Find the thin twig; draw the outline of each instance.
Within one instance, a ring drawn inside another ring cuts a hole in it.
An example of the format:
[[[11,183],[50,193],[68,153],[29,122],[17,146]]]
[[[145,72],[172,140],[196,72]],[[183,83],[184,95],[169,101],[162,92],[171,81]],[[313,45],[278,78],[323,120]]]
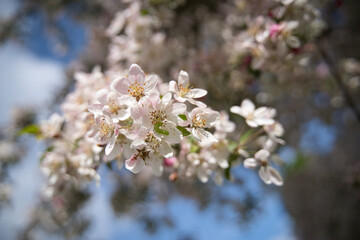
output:
[[[355,115],[358,121],[360,122],[360,110],[358,109],[354,100],[345,84],[343,83],[342,78],[336,66],[329,55],[327,53],[320,45],[318,42],[316,45],[322,58],[328,66],[333,77],[335,81],[342,93],[345,100]]]

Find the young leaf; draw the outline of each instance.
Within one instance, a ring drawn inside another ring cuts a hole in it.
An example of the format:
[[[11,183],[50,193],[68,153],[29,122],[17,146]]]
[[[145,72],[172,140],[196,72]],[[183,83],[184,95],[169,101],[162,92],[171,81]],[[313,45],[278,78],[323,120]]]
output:
[[[167,130],[161,129],[159,128],[163,125],[160,123],[156,123],[154,126],[155,133],[156,132],[160,134],[167,135],[169,135],[169,132]]]
[[[179,114],[178,116],[183,120],[185,121],[188,120],[185,114]]]
[[[181,131],[184,137],[187,136],[189,136],[191,134],[186,128],[179,126],[177,126],[177,129]]]
[[[18,132],[19,137],[20,135],[29,134],[33,135],[38,136],[40,135],[41,131],[38,125],[33,124],[31,125],[26,126]]]

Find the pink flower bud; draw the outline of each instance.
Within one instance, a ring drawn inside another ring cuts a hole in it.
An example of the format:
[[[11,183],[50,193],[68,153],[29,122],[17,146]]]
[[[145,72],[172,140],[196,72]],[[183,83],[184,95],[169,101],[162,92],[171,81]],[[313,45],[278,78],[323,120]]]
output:
[[[176,157],[172,157],[168,158],[165,158],[164,161],[164,165],[168,167],[171,167],[178,161]]]

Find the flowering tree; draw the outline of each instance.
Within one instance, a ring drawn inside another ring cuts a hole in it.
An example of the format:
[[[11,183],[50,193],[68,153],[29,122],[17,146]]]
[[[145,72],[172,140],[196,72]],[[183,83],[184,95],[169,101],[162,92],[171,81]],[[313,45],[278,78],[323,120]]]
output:
[[[46,200],[59,205],[67,195],[76,194],[79,189],[93,181],[102,186],[98,169],[103,165],[126,169],[137,175],[167,176],[170,181],[198,180],[205,183],[212,179],[220,186],[225,180],[236,181],[233,169],[239,165],[256,170],[265,184],[283,185],[284,180],[275,166],[280,162],[276,147],[284,144],[284,127],[275,117],[283,114],[271,107],[271,99],[284,97],[284,92],[293,91],[295,96],[304,96],[292,88],[291,82],[324,74],[329,68],[343,91],[344,99],[357,115],[357,107],[343,82],[343,75],[355,87],[359,73],[359,65],[356,60],[342,61],[344,72],[339,74],[326,51],[321,43],[325,30],[329,29],[322,17],[318,7],[320,3],[303,0],[265,0],[190,1],[184,0],[134,1],[106,1],[100,3],[104,16],[113,15],[112,20],[106,18],[93,20],[93,26],[100,25],[101,38],[89,43],[94,46],[83,62],[91,62],[91,71],[75,71],[74,76],[75,82],[73,92],[66,91],[60,112],[52,114],[48,120],[23,128],[22,133],[30,133],[45,141],[48,147],[41,157],[41,170],[48,179],[44,194]],[[290,121],[280,121],[294,131]],[[254,101],[266,106],[255,107]],[[326,60],[319,63],[319,55]],[[45,3],[44,8],[53,9]]]

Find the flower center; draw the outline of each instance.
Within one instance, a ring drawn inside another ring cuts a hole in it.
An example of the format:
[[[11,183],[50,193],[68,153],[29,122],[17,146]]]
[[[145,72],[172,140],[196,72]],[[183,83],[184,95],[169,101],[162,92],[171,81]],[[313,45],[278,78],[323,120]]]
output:
[[[201,128],[205,127],[206,123],[206,120],[201,117],[202,116],[197,115],[192,118],[193,127],[197,128]]]
[[[164,111],[162,110],[155,110],[150,113],[150,118],[153,125],[157,124],[155,123],[160,123],[164,125],[165,125],[167,116],[166,115]]]
[[[106,119],[102,119],[100,125],[99,127],[98,125],[98,129],[100,132],[100,137],[103,138],[108,136],[112,134],[114,130],[105,120]]]
[[[155,150],[156,149],[160,146],[160,141],[155,136],[152,132],[148,132],[146,136],[145,142],[147,143],[149,147]]]
[[[189,89],[189,84],[185,85],[187,86],[181,85],[179,86],[180,92],[179,90],[179,94],[182,98],[183,97],[192,89],[190,87]]]
[[[134,83],[129,86],[128,91],[129,95],[131,95],[131,96],[136,98],[136,99],[138,102],[143,95],[144,97],[143,90],[144,92],[144,87],[142,87],[146,84],[145,83],[141,83],[143,84],[137,82],[136,80]]]

